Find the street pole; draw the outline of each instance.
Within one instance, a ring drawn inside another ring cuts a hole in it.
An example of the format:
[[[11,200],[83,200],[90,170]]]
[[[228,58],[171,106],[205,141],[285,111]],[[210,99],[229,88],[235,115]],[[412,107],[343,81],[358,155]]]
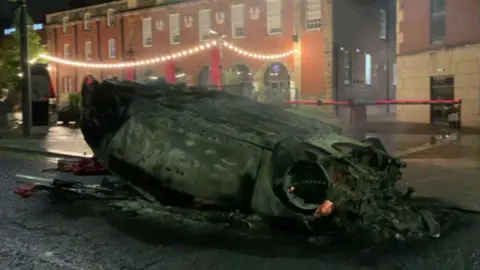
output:
[[[28,34],[28,26],[27,17],[28,19],[26,0],[19,0],[20,8],[20,23],[19,27],[20,32],[21,54],[20,62],[21,62],[22,73],[23,75],[21,79],[22,81],[22,117],[23,137],[30,137],[32,132],[32,113],[31,80],[29,57]]]
[[[220,85],[222,90],[224,87],[223,80],[224,82],[223,75],[223,64],[222,66],[223,61],[223,57],[224,41],[224,35],[219,35],[218,43],[219,49],[219,61],[220,79]]]

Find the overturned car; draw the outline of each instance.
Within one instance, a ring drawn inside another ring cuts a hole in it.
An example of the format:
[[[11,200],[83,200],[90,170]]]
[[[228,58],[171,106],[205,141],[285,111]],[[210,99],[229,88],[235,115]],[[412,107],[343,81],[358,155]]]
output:
[[[208,211],[206,206],[215,206],[216,211],[235,211],[250,215],[257,215],[270,224],[289,223],[302,224],[317,233],[327,223],[346,232],[360,229],[377,240],[439,237],[440,229],[435,213],[410,201],[411,190],[399,190],[398,185],[404,163],[388,154],[380,142],[375,139],[357,141],[341,135],[341,130],[331,124],[285,111],[279,106],[258,103],[249,99],[221,91],[161,83],[147,84],[106,80],[100,83],[91,77],[86,77],[82,90],[83,106],[82,130],[85,139],[96,156],[88,161],[99,168],[100,173],[112,174],[133,191],[126,198],[151,201],[163,205],[172,205]],[[51,189],[87,194],[100,198],[115,193],[115,187],[108,185],[97,187],[87,187],[81,183],[56,179],[50,183],[37,183],[28,189]],[[70,169],[77,164],[63,164],[59,168]],[[25,187],[16,192],[26,195]]]

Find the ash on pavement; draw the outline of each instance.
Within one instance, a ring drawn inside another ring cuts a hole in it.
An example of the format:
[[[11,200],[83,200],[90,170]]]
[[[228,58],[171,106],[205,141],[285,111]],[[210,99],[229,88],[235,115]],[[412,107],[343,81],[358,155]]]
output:
[[[172,212],[153,219],[157,212],[146,209],[142,215],[132,212],[116,211],[97,202],[84,202],[71,204],[50,202],[44,198],[21,199],[12,192],[15,183],[14,174],[35,174],[45,167],[51,167],[56,160],[35,156],[0,154],[0,203],[0,227],[0,269],[171,269],[306,269],[436,269],[477,269],[476,262],[480,253],[480,236],[476,233],[480,228],[480,219],[473,215],[470,226],[459,229],[442,239],[414,247],[397,245],[388,249],[364,250],[338,248],[336,244],[322,245],[310,242],[307,236],[262,228],[255,230],[227,227],[220,224],[207,223],[183,217],[184,213]],[[374,259],[376,264],[371,267],[364,264],[361,258]]]

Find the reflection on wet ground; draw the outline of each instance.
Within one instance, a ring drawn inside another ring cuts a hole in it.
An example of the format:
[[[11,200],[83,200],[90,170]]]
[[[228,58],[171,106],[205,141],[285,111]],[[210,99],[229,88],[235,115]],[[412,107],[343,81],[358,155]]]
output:
[[[172,209],[166,211],[144,208],[140,212],[109,207],[99,202],[84,202],[72,203],[49,200],[45,197],[23,200],[12,194],[14,175],[20,171],[31,175],[46,167],[51,167],[53,160],[36,157],[28,160],[26,155],[9,156],[1,154],[0,195],[1,206],[0,239],[3,244],[0,248],[0,269],[173,269],[203,269],[207,270],[226,269],[290,269],[295,268],[304,270],[357,269],[468,269],[476,259],[480,246],[480,236],[476,233],[480,227],[480,223],[474,216],[471,224],[467,223],[440,239],[417,245],[404,245],[398,244],[378,247],[374,249],[363,249],[345,242],[332,241],[327,238],[311,238],[305,235],[258,226],[247,230],[244,223],[203,222],[197,213]],[[422,181],[441,181],[448,186],[438,187],[450,194],[457,192],[459,197],[466,193],[462,190],[454,190],[447,184],[454,176],[456,181],[476,176],[467,173],[461,174],[454,170],[442,170],[438,168],[411,165],[405,175],[416,185],[423,185],[427,191],[431,183]]]

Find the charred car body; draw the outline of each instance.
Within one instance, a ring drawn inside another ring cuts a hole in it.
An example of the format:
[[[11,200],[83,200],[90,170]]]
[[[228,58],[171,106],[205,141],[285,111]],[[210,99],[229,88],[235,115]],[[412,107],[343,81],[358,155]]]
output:
[[[249,99],[224,92],[180,85],[156,84],[147,85],[134,82],[104,81],[100,83],[88,77],[82,88],[83,104],[82,131],[97,160],[111,173],[135,190],[139,198],[165,205],[180,205],[184,207],[195,207],[199,204],[220,206],[225,210],[240,211],[246,214],[255,214],[272,223],[280,221],[300,221],[312,228],[327,221],[347,230],[364,229],[373,235],[375,239],[438,236],[440,229],[433,213],[409,203],[410,192],[401,192],[397,187],[404,163],[389,155],[378,140],[357,141],[341,135],[338,128],[328,123],[287,112],[278,106],[258,103]]]

